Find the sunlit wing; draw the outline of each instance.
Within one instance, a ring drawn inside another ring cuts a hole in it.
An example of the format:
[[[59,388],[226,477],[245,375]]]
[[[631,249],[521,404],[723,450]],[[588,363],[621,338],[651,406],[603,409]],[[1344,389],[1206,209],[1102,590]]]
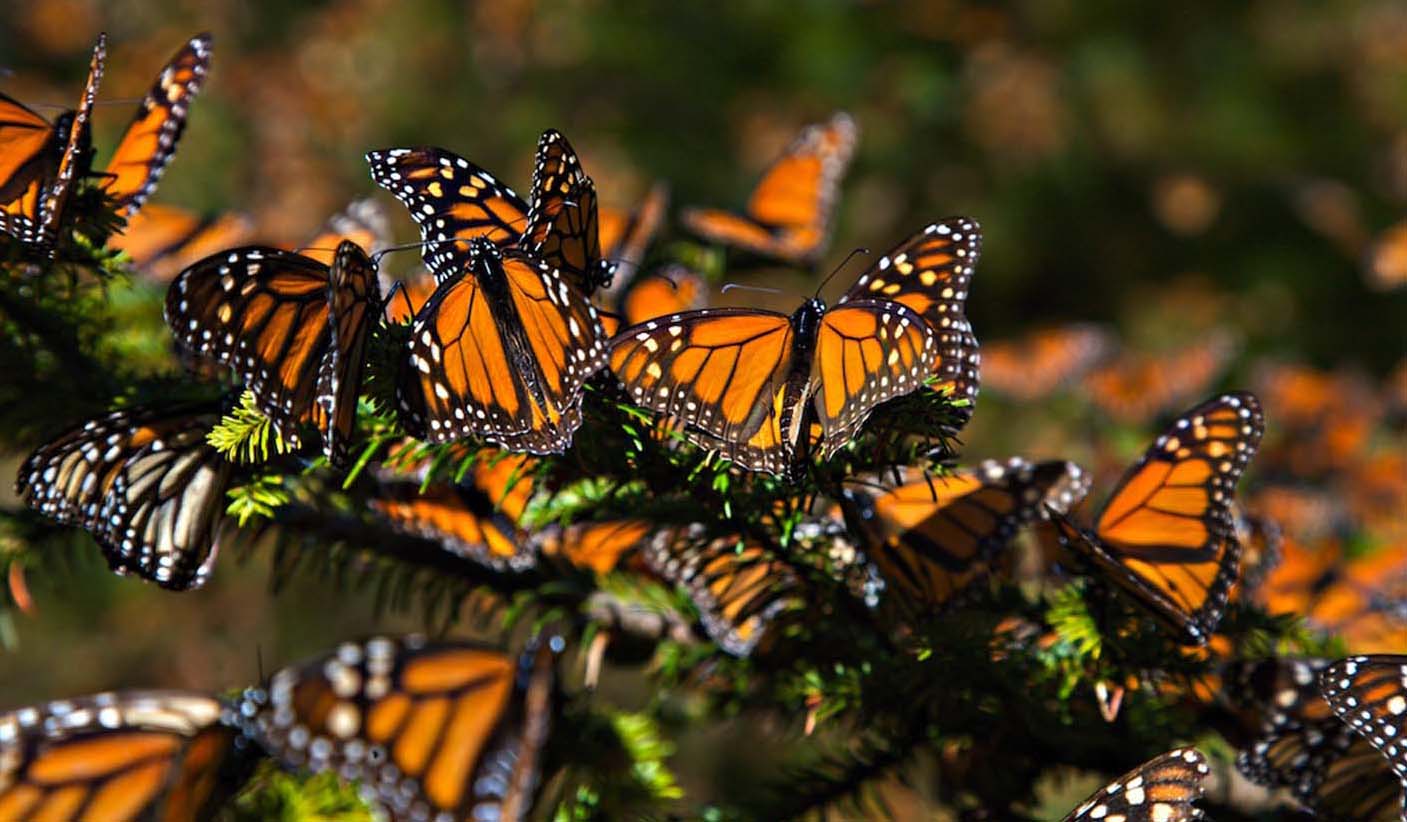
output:
[[[707,294],[707,287],[702,277],[681,265],[670,265],[650,274],[637,276],[625,289],[618,292],[617,312],[609,316],[603,313],[603,324],[608,336],[614,336],[620,328],[638,324],[668,315],[682,313],[703,307]]]
[[[203,585],[215,560],[214,541],[225,506],[230,467],[206,441],[206,435],[219,418],[210,408],[188,408],[123,410],[90,420],[58,436],[31,454],[20,469],[17,491],[31,507],[62,523],[82,526],[95,537],[113,571],[135,574],[177,591]]]
[[[1204,793],[1204,781],[1210,770],[1205,757],[1193,747],[1172,750],[1148,761],[1096,792],[1067,815],[1062,822],[1090,822],[1119,819],[1125,822],[1191,822],[1202,818],[1202,811],[1194,806]]]
[[[207,695],[176,691],[126,691],[58,701],[0,714],[0,819],[21,820],[135,822],[160,819],[169,822],[193,822],[213,812],[231,784],[237,784],[246,773],[245,758],[238,754],[235,742],[237,731],[219,724],[224,708],[219,701]]]
[[[41,191],[56,172],[58,160],[64,143],[55,127],[42,117],[13,98],[0,94],[0,230],[19,238],[26,225],[31,232],[37,228]]]
[[[627,519],[583,522],[564,527],[549,527],[534,535],[534,543],[542,555],[561,558],[578,567],[600,574],[606,574],[615,569],[625,555],[639,548],[657,528],[649,519]]]
[[[1107,354],[1113,344],[1110,335],[1100,327],[1084,324],[1074,324],[1037,330],[1018,339],[989,341],[981,347],[981,376],[983,385],[998,393],[1019,401],[1032,401],[1043,398],[1082,376]]]
[[[1034,464],[1015,457],[1005,462],[987,461],[974,468],[936,477],[915,469],[904,469],[893,475],[851,477],[843,484],[842,505],[853,533],[861,537],[860,547],[885,579],[886,591],[899,597],[901,606],[916,605],[924,615],[949,602],[971,583],[1002,564],[1002,551],[1022,526],[1045,517],[1048,507],[1064,514],[1088,491],[1088,477],[1073,463],[1056,461]]]
[[[360,781],[363,795],[397,822],[431,819],[491,819],[516,822],[529,813],[538,787],[541,752],[556,716],[555,651],[561,647],[559,638],[548,638],[526,649],[519,659],[497,650],[465,642],[431,642],[414,636],[344,643],[331,653],[276,672],[264,688],[247,690],[237,710],[246,731],[283,766],[315,773],[333,771],[342,779]]]
[[[595,308],[566,282],[559,271],[532,256],[513,249],[500,250],[485,240],[475,244],[470,264],[457,279],[445,282],[420,311],[412,328],[409,358],[411,367],[405,371],[397,394],[412,434],[436,443],[469,436],[483,437],[511,449],[543,454],[564,451],[580,423],[581,391],[586,380],[606,364],[605,338]],[[508,299],[493,299],[489,288]]]
[[[298,248],[291,250],[330,266],[333,262],[338,248],[343,241],[353,242],[368,254],[373,255],[391,246],[391,235],[388,215],[380,203],[372,198],[352,201],[346,208],[328,218],[321,227]]]
[[[599,237],[602,258],[612,267],[613,280],[606,290],[608,294],[620,294],[628,283],[634,282],[636,274],[666,217],[669,203],[669,186],[663,182],[655,182],[635,210],[630,212],[603,207],[598,207]]]
[[[140,208],[152,193],[174,154],[178,142],[184,130],[190,103],[201,89],[210,65],[212,37],[206,33],[192,38],[167,63],[142,101],[107,165],[104,187],[117,204],[119,214],[129,216]]]
[[[1066,545],[1091,561],[1171,627],[1184,643],[1202,645],[1220,620],[1231,588],[1238,578],[1240,550],[1230,509],[1237,481],[1256,451],[1265,427],[1258,400],[1246,392],[1215,397],[1180,415],[1119,482],[1098,518],[1094,534],[1085,534],[1061,516],[1055,519]]]
[[[500,245],[514,244],[526,229],[529,207],[519,196],[480,167],[448,151],[431,147],[374,150],[366,155],[373,180],[399,199],[421,228],[422,239],[428,243],[423,253],[426,264],[441,281],[456,276],[469,261],[469,240],[482,237]]]
[[[522,245],[542,258],[549,265],[558,269],[574,288],[588,295],[609,278],[608,264],[602,260],[598,226],[597,197],[593,181],[585,175],[574,149],[560,132],[548,129],[541,137],[537,150],[526,226],[522,230]]]
[[[169,282],[184,268],[220,250],[237,246],[247,242],[254,234],[254,222],[247,214],[232,212],[204,216],[160,204],[149,204],[129,217],[124,231],[109,238],[109,247],[126,251],[134,266],[146,279],[161,283]]]
[[[981,252],[982,231],[975,221],[964,218],[952,218],[928,226],[879,258],[840,299],[839,304],[860,300],[887,300],[905,305],[924,319],[937,337],[931,353],[929,373],[938,376],[937,389],[951,392],[954,398],[975,401],[979,389],[981,359],[978,344],[964,311],[971,280]]]
[[[330,339],[318,373],[318,384],[314,420],[323,435],[325,453],[334,466],[343,466],[348,458],[348,445],[354,433],[357,406],[367,354],[367,342],[381,302],[377,267],[357,243],[345,239],[338,247],[329,274]]]
[[[825,251],[830,239],[830,226],[842,178],[850,163],[858,137],[858,130],[849,115],[838,111],[827,123],[808,126],[764,173],[748,200],[744,216],[712,209],[686,209],[680,217],[689,230],[706,239],[765,256],[803,264],[813,263]]]

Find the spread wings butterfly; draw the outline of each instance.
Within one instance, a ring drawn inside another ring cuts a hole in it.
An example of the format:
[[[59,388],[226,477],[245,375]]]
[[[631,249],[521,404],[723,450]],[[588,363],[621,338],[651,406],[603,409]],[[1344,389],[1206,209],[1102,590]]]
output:
[[[186,269],[172,284],[166,298],[165,317],[179,345],[191,354],[232,368],[255,396],[258,408],[276,424],[282,437],[296,447],[300,442],[299,425],[310,422],[321,431],[325,455],[336,465],[344,464],[353,432],[368,335],[381,304],[375,264],[353,241],[340,243],[330,266],[309,257],[269,247],[250,246],[217,253]]]
[[[601,256],[594,182],[583,171],[575,151],[560,133],[551,129],[543,134],[538,145],[529,204],[483,168],[449,151],[432,147],[403,148],[374,151],[365,155],[374,181],[400,199],[422,230],[425,263],[441,282],[456,276],[471,264],[471,240],[485,239],[503,248],[516,247],[536,254],[559,271],[570,285],[586,295],[610,278],[610,266]]]
[[[1093,794],[1064,818],[1063,822],[1095,822],[1099,820],[1123,820],[1127,822],[1190,822],[1203,819],[1203,812],[1193,805],[1204,795],[1204,781],[1210,770],[1204,756],[1193,747],[1173,750],[1147,761]]]
[[[1094,532],[1084,531],[1058,512],[1052,512],[1062,543],[1134,597],[1186,644],[1204,645],[1222,616],[1231,587],[1237,579],[1240,549],[1230,508],[1236,483],[1258,447],[1264,428],[1260,404],[1252,394],[1241,392],[1218,396],[1181,414],[1120,480],[1096,521]]]
[[[131,691],[108,693],[23,708],[0,715],[0,820],[100,820],[118,822],[158,819],[178,821],[208,818],[224,798],[223,786],[240,783],[252,762],[235,747],[236,729],[219,724],[225,707],[215,698],[201,694],[177,691]]]
[[[1088,488],[1088,478],[1078,466],[1061,460],[1033,464],[1016,457],[1005,462],[987,461],[977,467],[935,477],[916,469],[902,468],[893,475],[849,477],[842,486],[841,503],[852,532],[861,537],[860,546],[886,582],[886,595],[898,596],[901,608],[916,606],[922,614],[931,614],[1001,562],[1000,554],[1021,527],[1045,516],[1048,508],[1063,512],[1082,499]]]
[[[538,784],[542,750],[555,718],[555,652],[561,649],[556,636],[529,646],[518,660],[498,650],[464,642],[429,642],[419,636],[344,643],[333,653],[275,672],[264,688],[247,691],[237,711],[248,734],[283,765],[317,773],[329,771],[362,784],[362,795],[398,822],[428,819],[494,819],[517,822],[530,811]]]
[[[808,405],[812,405],[822,429],[821,453],[829,454],[853,437],[877,405],[920,388],[930,375],[963,399],[975,398],[977,350],[962,308],[981,235],[972,221],[957,219],[929,226],[877,261],[831,309],[812,298],[791,315],[751,309],[705,309],[662,317],[622,331],[612,341],[610,367],[637,404],[684,421],[687,437],[750,470],[783,474],[793,469],[803,449]]]
[[[93,419],[64,433],[31,454],[20,469],[16,490],[32,508],[60,523],[82,526],[95,537],[114,572],[134,573],[170,589],[180,590],[203,585],[215,560],[214,542],[224,510],[231,468],[206,441],[206,433],[218,422],[218,414],[208,406],[163,409],[145,408],[119,411]]]
[[[686,209],[680,217],[687,228],[703,238],[767,257],[800,264],[814,264],[825,251],[830,240],[830,224],[838,196],[840,183],[850,163],[858,137],[858,129],[849,115],[839,111],[825,123],[807,126],[765,172],[751,194],[742,214],[712,209]]]

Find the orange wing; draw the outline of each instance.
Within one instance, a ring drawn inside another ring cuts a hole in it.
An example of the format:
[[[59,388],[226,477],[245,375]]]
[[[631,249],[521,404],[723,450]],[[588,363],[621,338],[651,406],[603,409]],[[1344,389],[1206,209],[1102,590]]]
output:
[[[41,191],[57,171],[58,162],[65,141],[49,122],[16,100],[0,93],[0,230],[18,237],[23,223],[37,227]]]
[[[1091,325],[1075,324],[1036,331],[1016,340],[990,341],[982,347],[981,374],[984,384],[994,391],[1020,401],[1032,401],[1043,398],[1081,376],[1103,358],[1113,345],[1110,335],[1102,329]]]
[[[800,409],[806,398],[801,387],[789,392],[794,359],[792,319],[779,313],[741,309],[705,309],[664,317],[621,331],[612,341],[610,367],[637,404],[684,421],[689,439],[751,470],[781,473],[792,463],[799,435]]]
[[[294,251],[329,266],[333,263],[339,245],[345,241],[353,242],[367,253],[373,255],[391,246],[391,235],[388,215],[380,203],[372,198],[354,201],[341,211],[329,217],[313,236]]]
[[[194,820],[214,811],[224,797],[220,787],[243,781],[249,762],[235,751],[236,730],[219,725],[224,708],[218,700],[202,694],[173,691],[134,691],[102,694],[0,713],[0,769],[0,820],[104,820],[108,822],[135,822],[148,819]]]
[[[606,289],[608,294],[619,295],[624,289],[625,284],[632,282],[667,214],[669,202],[669,188],[665,182],[656,182],[636,209],[630,213],[602,207],[598,211],[600,244],[603,258],[612,268],[612,282]]]
[[[390,322],[400,324],[411,322],[438,288],[438,284],[434,276],[428,270],[420,268],[399,281],[383,276],[382,283],[387,295],[386,311]],[[398,293],[392,294],[392,288]]]
[[[1202,818],[1202,811],[1194,806],[1204,793],[1204,781],[1210,770],[1205,757],[1193,747],[1170,751],[1146,762],[1096,792],[1067,815],[1062,822],[1093,822],[1106,819],[1133,822],[1192,822]]]
[[[588,295],[600,285],[610,280],[610,266],[602,259],[599,237],[596,193],[593,181],[582,170],[578,157],[566,138],[555,130],[549,130],[542,135],[538,145],[531,192],[532,199],[523,233],[522,246],[536,253],[551,266],[560,270],[573,287]]]
[[[209,216],[203,216],[159,204],[148,204],[129,218],[123,233],[109,237],[109,247],[127,252],[134,267],[148,280],[160,283],[169,282],[184,268],[217,251],[247,242],[254,234],[253,220],[248,215],[233,212]]]
[[[745,216],[709,209],[686,209],[681,216],[686,227],[703,238],[765,256],[802,264],[813,264],[826,249],[829,239],[831,218],[837,201],[840,182],[851,160],[858,137],[854,121],[845,112],[837,112],[827,123],[808,126],[763,175],[748,201]]]
[[[1373,242],[1364,261],[1364,276],[1369,287],[1376,291],[1391,291],[1407,285],[1407,221],[1400,221],[1382,232]]]
[[[856,477],[845,481],[841,502],[852,531],[862,537],[861,546],[901,605],[927,615],[946,604],[971,583],[1002,563],[999,554],[1022,526],[1045,517],[1047,506],[1063,514],[1082,499],[1088,489],[1088,478],[1078,466],[1067,462],[1030,463],[1016,457],[1004,463],[988,461],[977,467],[937,478],[915,469],[903,469],[894,477]]]
[[[1155,442],[1119,483],[1098,519],[1094,534],[1083,533],[1062,517],[1055,518],[1064,543],[1098,567],[1170,626],[1185,644],[1204,645],[1220,619],[1231,588],[1238,578],[1240,550],[1230,508],[1236,483],[1258,447],[1264,428],[1259,401],[1245,392],[1221,395],[1182,414]]]
[[[225,506],[231,468],[206,441],[206,435],[219,419],[212,409],[203,406],[119,411],[95,418],[58,436],[31,454],[20,469],[17,490],[29,506],[62,523],[79,525],[93,534],[111,568],[119,574],[134,573],[169,589],[182,590],[203,585],[215,558],[214,542]]]
[[[328,267],[312,259],[274,248],[251,246],[214,254],[184,271],[171,286],[166,297],[165,318],[178,344],[192,354],[233,368],[256,398],[260,410],[278,426],[282,438],[296,446],[302,442],[297,430],[300,423],[320,421],[315,399],[318,393],[318,374],[331,341],[329,306],[330,273]]]
[[[900,303],[864,300],[838,305],[823,314],[817,335],[811,378],[814,387],[816,412],[824,431],[823,454],[831,453],[851,439],[879,404],[922,387],[936,346],[936,336],[920,316]]]
[[[444,283],[420,311],[413,326],[409,354],[410,368],[403,370],[397,396],[409,430],[419,438],[438,443],[469,436],[484,437],[507,448],[541,454],[564,452],[581,420],[580,405],[583,383],[607,363],[604,336],[595,308],[567,284],[561,273],[535,257],[512,248],[501,250],[483,238],[472,245],[470,266],[454,279]]]
[[[663,530],[647,543],[644,556],[651,569],[668,581],[686,589],[699,612],[706,632],[722,650],[736,656],[748,656],[765,637],[774,623],[786,613],[803,607],[800,581],[790,566],[757,543],[745,541],[736,536],[700,541],[692,528]]]
[[[970,403],[976,400],[979,376],[982,359],[966,313],[967,293],[982,250],[982,229],[973,220],[956,217],[928,226],[880,257],[840,299],[840,305],[855,300],[887,300],[907,306],[924,319],[937,337],[930,359],[929,373],[939,376],[938,388]]]
[[[397,197],[420,226],[423,240],[429,243],[423,252],[426,263],[440,281],[452,278],[469,262],[469,240],[485,238],[499,245],[515,244],[527,226],[529,208],[517,194],[478,166],[448,151],[431,147],[374,151],[366,155],[374,181]]]
[[[609,316],[603,314],[603,323],[609,336],[613,337],[624,326],[637,325],[666,315],[683,313],[703,307],[707,294],[707,286],[702,277],[681,265],[670,265],[648,276],[637,276],[619,295],[617,303],[618,314]]]
[[[212,37],[205,32],[193,38],[168,62],[143,100],[107,166],[106,173],[111,177],[103,184],[118,206],[118,213],[127,216],[135,213],[152,193],[171,158],[184,129],[190,103],[201,89],[210,63]]]
[[[421,636],[397,638],[378,637],[359,643],[343,643],[336,651],[275,673],[264,688],[247,690],[237,711],[246,732],[285,767],[338,774],[339,778],[360,781],[364,795],[397,822],[428,819],[494,819],[517,822],[529,813],[538,784],[539,757],[555,719],[555,653],[563,644],[554,636],[527,648],[519,659],[494,649],[465,642],[428,642]]]
[[[329,274],[328,302],[330,339],[318,373],[317,403],[314,409],[314,420],[323,435],[325,454],[334,466],[344,466],[348,457],[348,444],[354,433],[357,405],[366,358],[367,341],[380,304],[377,270],[375,264],[355,242],[344,240],[338,247]]]
[[[1124,355],[1086,375],[1083,384],[1093,403],[1115,420],[1128,423],[1141,423],[1202,393],[1219,376],[1237,349],[1230,337],[1214,333],[1191,347],[1163,356]]]
[[[1336,714],[1358,735],[1372,744],[1385,758],[1398,778],[1403,794],[1407,798],[1407,752],[1400,740],[1407,732],[1407,723],[1403,706],[1407,701],[1407,655],[1392,654],[1347,657],[1333,663],[1323,671],[1319,679],[1321,694]]]
[[[545,529],[534,536],[534,543],[543,555],[560,557],[578,567],[603,575],[615,569],[624,555],[640,547],[656,527],[651,521],[639,519],[620,519],[577,523],[564,528],[556,527]]]

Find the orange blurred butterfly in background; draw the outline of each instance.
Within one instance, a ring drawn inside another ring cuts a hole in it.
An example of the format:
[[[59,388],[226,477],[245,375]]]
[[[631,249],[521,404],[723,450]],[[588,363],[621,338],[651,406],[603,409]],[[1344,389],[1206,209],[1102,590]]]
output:
[[[578,567],[603,575],[615,569],[623,558],[642,546],[647,538],[657,529],[650,520],[626,518],[579,522],[566,526],[551,525],[537,531],[532,535],[532,542],[542,556],[559,557]]]
[[[327,218],[315,233],[299,246],[291,250],[327,265],[333,265],[337,248],[344,242],[351,241],[372,257],[392,245],[388,215],[385,208],[376,200],[362,199],[351,202],[343,209]]]
[[[1062,544],[1125,590],[1168,627],[1183,644],[1204,645],[1222,616],[1231,588],[1237,579],[1240,550],[1230,507],[1237,481],[1256,451],[1265,427],[1258,399],[1247,392],[1220,395],[1183,413],[1162,433],[1115,487],[1090,533],[1079,528],[1058,511],[1051,511]]]
[[[510,450],[546,455],[565,451],[580,423],[583,384],[607,363],[605,336],[595,307],[560,271],[534,255],[514,247],[500,248],[483,236],[472,240],[464,267],[443,282],[415,316],[407,359],[397,386],[397,399],[407,431],[417,438],[436,443],[474,436],[495,442]]]
[[[129,217],[124,231],[109,238],[108,247],[126,252],[134,269],[150,282],[169,283],[182,269],[220,250],[247,243],[255,234],[254,220],[249,215],[237,212],[201,215],[178,208],[159,204],[147,204],[141,210]]]
[[[0,230],[52,259],[59,234],[61,217],[77,179],[85,174],[90,152],[90,118],[103,71],[106,52],[106,35],[101,33],[92,54],[86,85],[77,109],[62,114],[53,125],[16,100],[0,93]]]
[[[630,212],[604,207],[598,208],[599,238],[602,258],[612,266],[612,282],[604,288],[607,295],[617,295],[624,283],[633,281],[634,275],[643,262],[650,246],[666,217],[669,203],[669,189],[666,183],[656,181],[636,209]]]
[[[208,818],[225,798],[223,787],[241,782],[253,763],[236,744],[237,730],[220,723],[226,710],[219,700],[203,694],[175,691],[125,691],[65,700],[0,713],[0,818],[11,820],[103,820],[107,822],[136,822],[140,820],[191,820]]]
[[[1095,406],[1117,421],[1130,424],[1146,423],[1161,413],[1179,406],[1204,392],[1222,372],[1235,354],[1237,347],[1230,336],[1219,334],[1212,334],[1196,343],[1168,354],[1157,356],[1126,352],[1104,365],[1086,374],[1082,384]]]
[[[807,265],[814,264],[826,251],[830,240],[831,220],[838,198],[840,183],[852,159],[859,132],[850,115],[837,111],[826,123],[807,126],[763,174],[747,201],[743,215],[712,209],[686,209],[680,216],[686,228],[706,240],[786,262]]]
[[[301,443],[298,426],[311,422],[322,434],[324,453],[334,465],[344,464],[354,429],[368,334],[381,304],[375,263],[356,244],[346,240],[338,246],[332,265],[276,248],[252,246],[220,252],[185,270],[173,283],[166,296],[165,318],[179,346],[197,357],[231,367],[253,394],[260,411],[274,421],[282,438],[297,448]]]
[[[32,453],[18,472],[17,492],[29,506],[61,523],[82,526],[94,536],[111,568],[119,574],[133,573],[174,591],[201,586],[215,560],[214,542],[224,512],[231,467],[205,440],[219,418],[214,408],[198,406],[162,409],[148,408],[117,411],[88,421],[60,435]]]
[[[572,286],[586,295],[610,279],[610,262],[602,259],[594,182],[583,171],[574,150],[560,133],[550,129],[540,138],[534,169],[530,204],[477,165],[441,148],[426,147],[373,151],[365,155],[374,181],[401,200],[421,229],[427,266],[442,283],[471,265],[470,241],[483,238],[503,248],[516,247],[538,254]]]
[[[1016,340],[987,341],[982,348],[982,380],[984,385],[994,391],[1016,400],[1029,402],[1045,397],[1083,375],[1112,349],[1112,339],[1108,332],[1096,326],[1083,323],[1034,331]]]
[[[532,807],[539,781],[541,754],[555,720],[557,700],[555,658],[563,644],[555,635],[530,644],[517,659],[501,651],[466,642],[430,642],[417,635],[344,643],[331,653],[274,673],[265,687],[246,691],[236,711],[246,732],[284,766],[314,773],[328,772],[362,783],[360,794],[395,819],[492,819],[514,822],[523,819]]]
[[[614,337],[622,327],[636,325],[667,315],[681,313],[703,307],[707,300],[708,289],[705,281],[700,275],[681,265],[668,265],[647,275],[637,272],[623,288],[609,293],[615,296],[614,310],[602,311],[602,324],[608,336]]]
[[[901,598],[900,603],[926,615],[950,601],[973,582],[1003,563],[1000,554],[1021,527],[1045,516],[1048,507],[1064,514],[1086,494],[1090,480],[1074,463],[1056,461],[1033,464],[1017,457],[1003,463],[993,461],[938,477],[910,467],[895,472],[894,476],[856,477],[845,480],[840,499],[852,531],[861,537],[860,548],[879,570],[888,591]]]

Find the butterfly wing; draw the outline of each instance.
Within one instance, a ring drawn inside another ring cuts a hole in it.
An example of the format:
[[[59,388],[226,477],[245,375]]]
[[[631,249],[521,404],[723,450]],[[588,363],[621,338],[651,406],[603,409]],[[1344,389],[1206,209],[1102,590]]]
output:
[[[201,89],[210,64],[212,40],[211,34],[203,33],[189,40],[166,65],[140,104],[107,166],[106,172],[111,177],[103,184],[117,204],[119,213],[127,217],[136,212],[153,192],[174,152],[184,130],[190,103]]]
[[[1160,356],[1125,354],[1088,373],[1082,382],[1093,403],[1112,418],[1125,423],[1143,422],[1200,394],[1210,386],[1231,359],[1237,347],[1228,335],[1212,334],[1197,343],[1175,352]]]
[[[886,300],[904,305],[923,318],[937,337],[930,359],[930,373],[938,377],[937,389],[951,392],[954,398],[975,401],[979,386],[980,351],[965,314],[965,304],[971,279],[981,253],[981,231],[976,222],[965,218],[953,218],[926,227],[878,259],[839,301],[839,305],[859,300]]]
[[[1047,506],[1066,512],[1088,491],[1088,477],[1073,463],[1057,461],[1032,464],[1017,457],[1002,463],[988,460],[979,466],[938,477],[913,469],[902,469],[893,477],[855,477],[844,482],[841,504],[853,532],[861,536],[861,548],[882,574],[888,588],[902,597],[901,603],[917,605],[925,612],[949,602],[970,583],[988,572],[997,556],[1022,526],[1046,516]]]
[[[355,242],[345,240],[339,245],[329,273],[330,339],[326,354],[319,368],[317,406],[321,418],[317,425],[323,433],[324,451],[334,466],[344,465],[348,457],[347,448],[355,429],[357,398],[360,392],[366,357],[367,340],[380,303],[379,282],[375,264]]]
[[[831,219],[838,196],[840,183],[850,163],[858,137],[856,125],[848,114],[838,111],[827,123],[808,126],[764,173],[748,200],[745,217],[718,210],[688,209],[680,216],[690,230],[706,239],[766,256],[803,264],[813,263],[824,252],[829,241]]]
[[[125,251],[138,271],[148,280],[161,283],[169,282],[184,268],[222,249],[230,248],[246,242],[255,234],[253,220],[247,215],[235,212],[204,216],[160,204],[149,204],[128,218],[123,234],[111,236],[108,247]]]
[[[824,431],[824,453],[830,453],[852,439],[876,406],[923,386],[938,338],[920,316],[900,303],[859,299],[831,309],[822,316],[817,334],[812,371],[816,411]]]
[[[182,590],[203,584],[214,561],[213,543],[223,510],[230,467],[204,439],[219,417],[200,408],[122,410],[100,417],[68,431],[32,453],[21,468],[16,489],[31,507],[62,523],[79,525],[92,532],[114,572],[137,574],[170,589]]]
[[[624,555],[640,547],[656,528],[652,521],[641,519],[619,519],[578,523],[565,527],[551,527],[534,534],[534,543],[540,553],[546,556],[560,557],[578,567],[603,575],[615,569]]]
[[[442,285],[418,315],[412,333],[409,354],[412,368],[405,371],[399,392],[410,430],[435,443],[467,436],[482,436],[513,450],[542,454],[564,452],[580,422],[581,391],[586,380],[606,364],[606,348],[596,309],[555,270],[537,258],[512,248],[502,251],[484,240],[474,246],[472,270]]]
[[[517,194],[478,166],[448,151],[431,147],[374,150],[366,155],[373,181],[397,197],[420,226],[423,240],[429,243],[423,252],[424,260],[436,277],[443,281],[456,275],[469,261],[469,240],[482,237],[502,246],[516,242],[526,227],[529,208]]]
[[[707,290],[706,284],[701,276],[680,265],[670,265],[652,275],[639,277],[629,285],[619,299],[619,312],[626,326],[636,325],[671,314],[679,314],[701,308],[706,300]]]
[[[284,766],[315,772],[331,771],[365,786],[363,794],[399,822],[428,818],[521,820],[528,813],[537,786],[540,751],[549,734],[555,711],[555,661],[551,639],[528,648],[518,661],[503,652],[464,642],[430,643],[419,637],[375,638],[359,643],[343,643],[334,653],[276,672],[265,688],[247,691],[239,708],[248,733]]]
[[[259,410],[275,422],[283,438],[296,446],[301,442],[297,429],[301,423],[315,421],[319,371],[330,346],[332,335],[328,301],[330,279],[328,267],[310,258],[273,248],[252,246],[217,253],[182,272],[167,292],[165,318],[179,346],[192,354],[232,368],[255,395]]]
[[[1111,350],[1112,342],[1108,333],[1093,325],[1075,324],[1036,331],[1021,339],[989,342],[981,347],[981,374],[983,383],[994,391],[1017,400],[1032,401],[1045,397],[1083,375]]]
[[[619,294],[627,283],[633,283],[637,271],[666,217],[669,203],[669,186],[663,182],[656,182],[650,189],[636,210],[628,214],[616,209],[598,208],[599,229],[598,233],[602,256],[613,268],[612,284],[606,288],[607,294]]]
[[[45,184],[55,174],[63,143],[56,130],[48,121],[19,102],[0,93],[0,231],[22,239],[24,231],[36,231],[41,195]]]
[[[329,217],[319,229],[296,252],[330,266],[336,257],[339,246],[345,241],[353,242],[367,253],[373,255],[389,247],[392,243],[389,221],[386,211],[378,201],[371,199],[355,200],[341,211]]]
[[[705,631],[722,650],[735,656],[748,656],[765,637],[784,612],[801,607],[800,582],[790,566],[759,545],[734,536],[701,541],[692,529],[669,529],[659,533],[645,545],[644,557],[650,568],[666,580],[684,588],[699,611]]]
[[[792,461],[799,435],[799,403],[789,403],[788,378],[793,369],[795,335],[791,318],[779,313],[741,309],[705,309],[656,319],[620,332],[612,341],[610,367],[636,404],[683,421],[690,439],[751,470],[781,473]]]
[[[1090,559],[1176,631],[1184,642],[1203,645],[1220,619],[1232,585],[1237,581],[1240,549],[1230,508],[1237,481],[1256,451],[1265,427],[1258,401],[1252,394],[1242,392],[1222,395],[1192,408],[1175,420],[1121,480],[1100,514],[1092,540],[1062,518],[1056,518],[1066,545]]]
[[[1127,822],[1189,822],[1202,818],[1202,811],[1193,805],[1203,796],[1203,782],[1210,770],[1204,756],[1196,749],[1184,748],[1170,751],[1144,763],[1098,791],[1066,816],[1063,822],[1089,822],[1106,819],[1121,819]]]
[[[133,691],[102,694],[23,708],[0,715],[0,818],[62,820],[97,819],[124,822],[152,819],[187,820],[203,818],[218,805],[221,785],[242,781],[242,757],[237,756],[234,743],[237,732],[219,724],[224,709],[219,701],[206,695],[175,691]]]
[[[1407,820],[1407,745],[1400,741],[1407,732],[1407,655],[1382,654],[1350,657],[1333,663],[1321,673],[1319,682],[1322,696],[1336,714],[1356,733],[1371,743],[1384,757],[1402,785],[1401,816]]]
[[[555,130],[547,130],[539,140],[532,182],[531,203],[523,232],[523,246],[563,273],[573,287],[587,295],[609,278],[609,265],[603,265],[599,237],[596,190],[592,181],[583,171],[577,154],[563,135]]]

